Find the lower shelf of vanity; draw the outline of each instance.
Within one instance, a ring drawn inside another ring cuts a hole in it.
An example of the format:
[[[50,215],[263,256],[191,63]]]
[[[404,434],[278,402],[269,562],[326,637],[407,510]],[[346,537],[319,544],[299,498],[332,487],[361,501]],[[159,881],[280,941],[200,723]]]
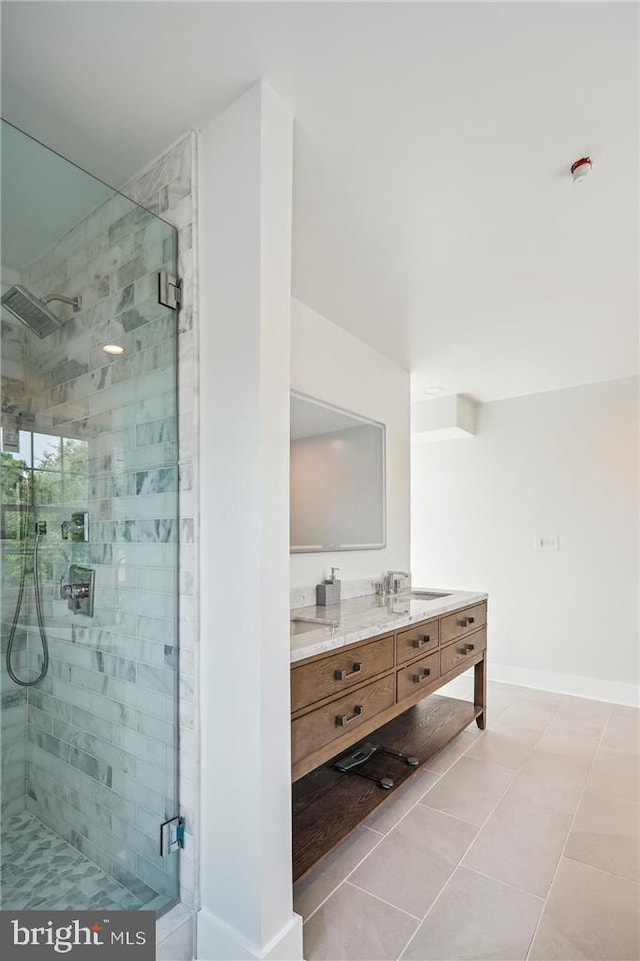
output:
[[[421,769],[482,713],[482,708],[469,702],[432,694],[363,739],[421,759],[419,766],[411,768],[406,762],[378,752],[362,767],[376,777],[391,777],[395,783],[391,790],[385,790],[373,781],[348,773],[340,773],[329,764],[323,765],[292,784],[293,880],[300,880],[341,843],[373,812],[398,790],[402,790]]]

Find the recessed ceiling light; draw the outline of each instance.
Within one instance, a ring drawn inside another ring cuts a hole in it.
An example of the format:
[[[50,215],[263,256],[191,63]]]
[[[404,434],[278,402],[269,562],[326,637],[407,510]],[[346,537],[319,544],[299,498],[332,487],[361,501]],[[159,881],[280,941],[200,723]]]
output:
[[[424,389],[423,393],[428,396],[433,396],[444,392],[445,388],[441,386],[432,386]]]
[[[102,347],[102,350],[106,353],[112,356],[120,356],[124,354],[125,350],[123,346],[112,344],[107,344]]]

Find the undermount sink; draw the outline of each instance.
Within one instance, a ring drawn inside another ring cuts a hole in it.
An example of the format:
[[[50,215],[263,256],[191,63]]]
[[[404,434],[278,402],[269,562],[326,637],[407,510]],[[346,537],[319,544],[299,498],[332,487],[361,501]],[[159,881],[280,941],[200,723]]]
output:
[[[295,636],[324,627],[328,627],[334,629],[338,626],[338,622],[329,620],[295,617],[290,619],[290,635]]]
[[[450,596],[450,594],[445,592],[435,592],[416,590],[411,590],[411,597],[421,600],[430,600]]]
[[[319,625],[312,623],[302,622],[291,620],[290,625],[290,632],[291,636],[296,636],[317,629]]]

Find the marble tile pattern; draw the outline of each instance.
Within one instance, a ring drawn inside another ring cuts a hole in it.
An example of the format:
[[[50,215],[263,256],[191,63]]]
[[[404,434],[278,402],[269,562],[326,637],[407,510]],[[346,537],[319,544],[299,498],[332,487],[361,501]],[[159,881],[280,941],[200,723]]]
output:
[[[26,743],[25,735],[27,718],[27,691],[17,690],[3,669],[0,685],[0,708],[2,720],[2,736],[0,740],[0,757],[1,815],[3,819],[19,813],[25,808]],[[2,660],[4,661],[7,639],[5,635],[2,639]]]
[[[125,889],[136,904],[174,897],[177,860],[158,857],[158,823],[175,814],[177,723],[180,727],[181,812],[187,819],[186,849],[181,854],[181,898],[192,905],[197,898],[193,835],[197,824],[196,598],[197,570],[195,465],[196,461],[197,361],[195,346],[197,312],[194,185],[195,135],[188,135],[123,189],[69,232],[49,251],[21,272],[21,281],[36,294],[54,291],[82,297],[82,311],[55,304],[64,325],[44,341],[28,335],[22,346],[27,377],[21,427],[87,443],[87,469],[67,496],[61,487],[47,508],[51,534],[41,550],[45,615],[51,658],[49,675],[4,717],[16,730],[26,721],[26,759],[11,753],[11,783],[20,783],[20,763],[28,810]],[[93,567],[97,579],[94,619],[73,616],[59,596],[59,581],[71,561]],[[185,288],[176,330],[176,314],[157,304],[157,271],[175,268],[175,235],[168,223],[176,227],[178,270]],[[58,524],[73,511],[87,509],[90,516],[90,542],[85,544],[60,540]],[[27,592],[24,646],[27,670],[36,668],[40,657],[32,594]],[[124,343],[127,353],[111,361],[100,348],[107,342]],[[174,356],[179,360],[176,385]],[[174,414],[178,396],[179,424]]]
[[[337,628],[319,627],[291,637],[291,663],[317,654],[331,651],[363,639],[403,628],[431,617],[436,617],[469,605],[487,600],[487,593],[450,590],[445,596],[431,600],[418,599],[407,593],[388,597],[371,594],[344,600],[339,604],[323,607],[301,607],[290,610],[291,617],[312,617],[338,622]]]
[[[26,384],[24,362],[24,351],[27,334],[23,326],[7,312],[3,312],[2,319],[0,365],[1,389],[0,393],[1,403],[2,425],[12,428],[18,427],[18,415],[25,409]],[[1,284],[2,294],[12,285],[14,278],[6,279],[3,275]]]
[[[469,727],[457,740],[459,749],[443,751],[427,774],[417,775],[414,787],[392,796],[380,812],[369,818],[356,834],[294,888],[294,905],[303,916],[304,957],[310,961],[320,958],[455,961],[463,959],[517,961],[640,960],[640,831],[640,805],[631,795],[632,762],[640,759],[638,710],[489,681],[488,688],[488,728],[483,733]],[[597,746],[590,761],[580,749],[575,762],[547,731],[563,729],[570,720],[572,738],[597,738]],[[469,699],[469,678],[459,677],[445,687],[449,696]],[[503,765],[494,745],[504,750]]]
[[[125,888],[74,847],[57,835],[31,814],[24,812],[3,821],[0,837],[2,881],[0,888],[0,907],[5,910],[18,909],[62,910],[67,909],[89,910],[97,908],[111,910],[146,908],[146,903],[136,898]],[[158,895],[150,890],[149,902]]]

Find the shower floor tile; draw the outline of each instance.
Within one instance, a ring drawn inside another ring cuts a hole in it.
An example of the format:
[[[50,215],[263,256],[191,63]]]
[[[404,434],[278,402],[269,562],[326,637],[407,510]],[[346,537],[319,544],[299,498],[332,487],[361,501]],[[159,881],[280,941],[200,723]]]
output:
[[[27,811],[6,819],[0,838],[0,908],[5,909],[75,910],[114,910],[137,909],[146,906],[128,890],[113,879],[94,863]]]

